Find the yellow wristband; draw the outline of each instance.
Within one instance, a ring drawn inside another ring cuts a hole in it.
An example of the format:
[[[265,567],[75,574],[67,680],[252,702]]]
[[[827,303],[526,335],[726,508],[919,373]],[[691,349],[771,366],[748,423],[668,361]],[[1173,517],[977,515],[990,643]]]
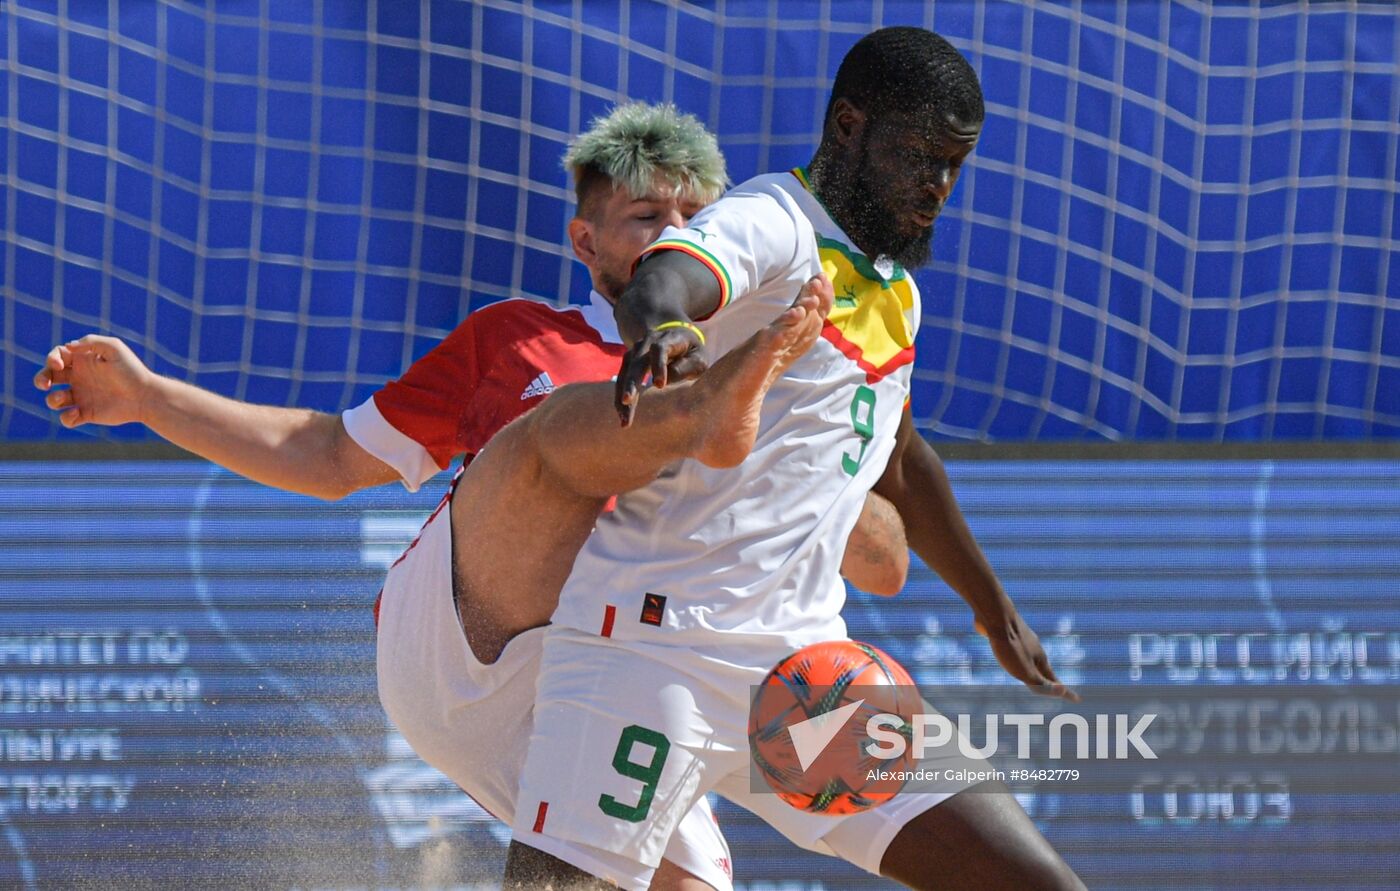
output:
[[[676,328],[684,328],[692,332],[697,338],[703,347],[706,342],[703,332],[694,324],[687,321],[675,320],[659,324],[654,327],[653,331],[661,331]]]

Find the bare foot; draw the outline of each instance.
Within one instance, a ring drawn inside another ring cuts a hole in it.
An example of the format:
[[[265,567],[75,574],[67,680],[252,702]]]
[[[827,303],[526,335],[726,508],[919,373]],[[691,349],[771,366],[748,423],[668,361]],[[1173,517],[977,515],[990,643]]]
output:
[[[694,382],[692,393],[696,401],[695,410],[701,419],[700,439],[693,456],[707,466],[722,468],[737,466],[748,456],[756,439],[763,399],[771,385],[816,342],[831,307],[831,286],[824,278],[816,278],[806,284],[793,304],[770,324],[724,356]]]

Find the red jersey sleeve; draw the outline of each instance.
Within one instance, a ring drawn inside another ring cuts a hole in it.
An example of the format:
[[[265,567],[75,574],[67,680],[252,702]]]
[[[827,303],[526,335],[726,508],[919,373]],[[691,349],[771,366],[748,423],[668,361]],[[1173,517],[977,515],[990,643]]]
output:
[[[620,344],[605,343],[577,310],[562,310],[530,300],[509,300],[475,311],[440,344],[412,365],[403,376],[383,388],[366,404],[346,412],[346,428],[362,446],[398,470],[411,488],[446,467],[457,454],[475,455],[502,428],[534,406],[557,387],[573,382],[606,380],[616,368],[623,349]]]
[[[454,456],[462,451],[463,419],[470,415],[472,402],[481,385],[483,368],[489,367],[490,355],[483,355],[483,344],[479,335],[481,313],[468,316],[447,338],[418,360],[398,379],[388,384],[373,396],[378,411],[393,427],[418,443],[428,452],[439,468],[446,468]]]

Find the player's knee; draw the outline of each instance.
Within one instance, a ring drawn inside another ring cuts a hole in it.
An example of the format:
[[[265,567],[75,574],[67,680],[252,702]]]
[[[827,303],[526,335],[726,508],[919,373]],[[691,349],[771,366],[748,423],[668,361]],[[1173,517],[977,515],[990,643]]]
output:
[[[899,559],[890,578],[890,596],[897,594],[907,585],[909,565],[908,553],[906,550],[900,559]]]
[[[551,459],[549,452],[548,432],[542,418],[541,407],[515,420],[496,435],[490,443],[490,448],[509,456],[511,466],[520,479],[518,484],[524,487],[549,487],[561,485],[561,475],[556,464]]]
[[[879,564],[877,570],[871,578],[871,586],[866,589],[867,593],[884,597],[891,597],[901,593],[907,581],[908,563],[907,553],[905,559],[889,563]]]
[[[530,412],[514,421],[492,440],[491,448],[503,448],[531,486],[550,491],[588,497],[606,497],[612,494],[595,491],[588,476],[573,464],[574,452],[568,447],[565,427],[561,425],[551,404],[559,394],[567,392],[569,388],[563,387]]]

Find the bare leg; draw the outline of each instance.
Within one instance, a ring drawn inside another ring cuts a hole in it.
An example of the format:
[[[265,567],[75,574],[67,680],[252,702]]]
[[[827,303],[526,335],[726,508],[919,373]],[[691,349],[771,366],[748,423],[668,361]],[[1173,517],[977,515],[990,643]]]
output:
[[[466,472],[481,481],[464,478],[453,503],[455,565],[464,588],[463,621],[480,659],[481,638],[492,634],[495,651],[518,630],[547,621],[575,557],[607,497],[647,484],[670,462],[690,456],[716,467],[741,463],[755,440],[762,399],[775,379],[816,341],[829,305],[805,288],[798,300],[773,323],[720,360],[693,383],[645,393],[632,427],[619,428],[613,409],[613,384],[572,385],[555,392],[539,407],[498,434]],[[550,855],[519,842],[511,842],[503,888],[592,891],[607,884]],[[658,873],[661,887],[685,891],[710,887],[670,864]]]
[[[667,465],[682,458],[694,458],[712,467],[732,467],[742,462],[752,448],[757,432],[762,399],[773,382],[817,341],[826,309],[809,285],[782,316],[721,359],[692,383],[644,392],[632,427],[620,428],[612,412],[613,384],[576,385],[558,390],[529,416],[536,448],[546,468],[562,487],[583,496],[606,497],[646,485]]]
[[[620,429],[612,406],[613,384],[568,385],[498,433],[466,470],[451,506],[455,568],[461,614],[473,652],[482,662],[492,662],[515,633],[547,622],[575,558],[607,497],[647,484],[669,463],[690,456],[717,466],[741,462],[754,443],[762,400],[772,382],[817,340],[827,304],[806,289],[795,304],[770,325],[717,362],[694,382],[645,393],[632,427]]]
[[[993,781],[960,793],[915,818],[897,834],[882,859],[881,874],[920,891],[975,888],[984,891],[1084,891],[1085,886],[1034,825],[1004,784]]]

